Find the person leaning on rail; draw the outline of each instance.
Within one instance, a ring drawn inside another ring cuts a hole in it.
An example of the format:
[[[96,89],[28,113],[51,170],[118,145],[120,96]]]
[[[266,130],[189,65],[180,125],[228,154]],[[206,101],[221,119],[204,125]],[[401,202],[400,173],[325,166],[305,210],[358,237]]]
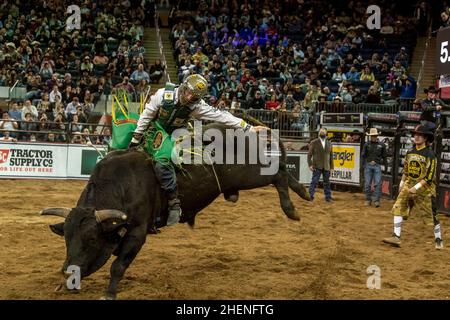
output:
[[[428,89],[424,89],[424,93],[426,93],[427,97],[421,101],[422,113],[420,118],[421,124],[433,130],[436,130],[437,113],[443,109],[448,107],[442,100],[437,97],[439,90],[432,86],[431,85]]]

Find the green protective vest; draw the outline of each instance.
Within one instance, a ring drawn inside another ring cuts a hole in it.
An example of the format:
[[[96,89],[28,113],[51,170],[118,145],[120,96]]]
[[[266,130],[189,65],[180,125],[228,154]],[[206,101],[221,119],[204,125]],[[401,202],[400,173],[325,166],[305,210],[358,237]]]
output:
[[[166,83],[163,99],[162,105],[159,109],[157,117],[155,121],[161,125],[167,133],[171,134],[175,129],[185,126],[189,118],[191,111],[189,108],[181,106],[175,104],[175,97],[174,90],[176,86],[171,83]]]
[[[174,90],[176,86],[171,83],[166,83],[162,104],[154,121],[152,121],[151,126],[148,131],[147,146],[147,152],[151,154],[156,161],[167,164],[171,164],[171,156],[175,141],[173,141],[171,135],[175,129],[185,126],[189,118],[191,111],[189,108],[183,107],[175,104],[175,95]]]

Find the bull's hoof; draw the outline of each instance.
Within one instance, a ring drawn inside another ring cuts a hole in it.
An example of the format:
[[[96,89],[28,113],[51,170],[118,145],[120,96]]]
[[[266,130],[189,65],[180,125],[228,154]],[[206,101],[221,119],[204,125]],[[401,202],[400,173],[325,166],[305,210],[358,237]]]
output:
[[[100,300],[116,300],[116,295],[112,294],[110,294],[106,293],[105,295],[100,298]]]
[[[287,216],[289,219],[293,220],[298,221],[300,220],[300,216],[296,213],[298,212],[290,212],[292,213],[288,213]]]
[[[239,197],[238,195],[234,194],[232,195],[231,195],[227,198],[226,199],[227,201],[235,203],[238,201]]]
[[[303,185],[301,185],[300,194],[301,198],[302,198],[307,201],[312,201],[312,200],[309,193]]]
[[[151,234],[156,234],[161,233],[161,231],[155,227],[154,226],[150,228],[148,233]]]

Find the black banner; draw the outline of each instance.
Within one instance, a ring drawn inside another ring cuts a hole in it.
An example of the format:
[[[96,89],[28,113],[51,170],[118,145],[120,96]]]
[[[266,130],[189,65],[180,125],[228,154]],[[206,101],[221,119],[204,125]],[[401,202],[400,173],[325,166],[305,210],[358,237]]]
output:
[[[375,113],[374,113],[370,113],[367,115],[367,119],[369,122],[373,122],[392,123],[397,123],[397,120],[398,118],[396,114]]]
[[[436,45],[436,74],[442,75],[443,74],[450,74],[450,48],[449,44],[450,40],[450,27],[446,27],[448,28],[443,28],[439,30],[437,34]]]
[[[323,113],[321,119],[321,124],[357,124],[362,125],[363,123],[363,117],[361,113]]]
[[[420,118],[421,114],[420,112],[404,111],[399,111],[401,112],[398,112],[400,122],[420,122]]]

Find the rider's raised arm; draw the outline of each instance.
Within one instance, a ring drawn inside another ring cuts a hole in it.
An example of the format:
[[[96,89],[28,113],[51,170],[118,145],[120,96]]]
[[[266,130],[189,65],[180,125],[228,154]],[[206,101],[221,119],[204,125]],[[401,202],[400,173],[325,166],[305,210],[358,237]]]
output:
[[[150,123],[155,117],[157,114],[158,109],[161,105],[163,100],[164,88],[160,88],[162,89],[157,90],[155,94],[151,97],[150,102],[146,104],[137,124],[137,129],[136,127],[135,133],[141,134],[146,130]]]
[[[240,128],[246,131],[250,130],[252,126],[248,124],[242,119],[234,116],[230,113],[226,111],[221,110],[214,108],[208,104],[204,100],[200,100],[200,101],[195,107],[191,115],[197,119],[213,121],[217,122],[236,129]]]

